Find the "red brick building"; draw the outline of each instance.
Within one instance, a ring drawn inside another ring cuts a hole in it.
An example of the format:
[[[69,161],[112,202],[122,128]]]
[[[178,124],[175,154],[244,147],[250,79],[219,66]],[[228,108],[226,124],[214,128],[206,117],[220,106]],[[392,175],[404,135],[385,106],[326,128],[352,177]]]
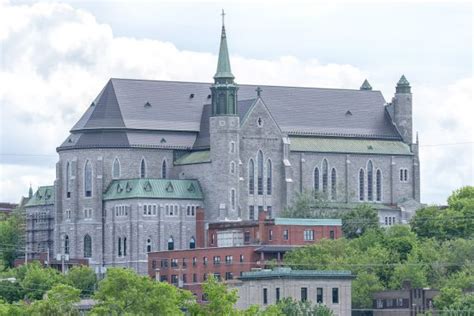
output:
[[[278,263],[282,261],[284,253],[296,247],[314,243],[323,238],[334,239],[342,236],[341,219],[302,219],[284,218],[266,219],[266,212],[259,213],[259,221],[231,221],[215,223],[210,223],[205,228],[202,209],[196,215],[196,249],[152,252],[148,254],[148,266],[149,276],[158,280],[171,283],[189,290],[195,294],[198,300],[202,300],[201,283],[205,281],[209,274],[215,275],[219,280],[230,280],[256,268],[264,268],[269,259]]]

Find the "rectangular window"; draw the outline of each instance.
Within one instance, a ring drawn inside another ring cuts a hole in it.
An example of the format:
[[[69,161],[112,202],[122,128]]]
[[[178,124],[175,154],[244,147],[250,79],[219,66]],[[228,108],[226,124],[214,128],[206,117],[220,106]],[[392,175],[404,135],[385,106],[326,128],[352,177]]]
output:
[[[207,266],[208,262],[208,258],[207,257],[203,257],[203,265],[206,266]]]
[[[231,255],[227,255],[226,257],[225,255],[225,263],[228,264],[232,264],[233,258]]]
[[[178,276],[176,275],[171,275],[171,283],[173,284],[177,284],[178,282]]]
[[[257,217],[258,219],[258,214],[262,213],[264,209],[263,206],[259,205],[261,206],[258,206],[258,212]]]
[[[220,256],[215,256],[214,255],[213,260],[214,265],[219,265],[221,261],[221,260]]]
[[[306,287],[302,287],[301,290],[301,301],[303,302],[307,301],[307,289]]]
[[[273,235],[271,228],[268,232],[268,236],[269,242],[270,240],[271,242]]]
[[[284,240],[288,240],[289,238],[289,233],[288,229],[287,229],[283,231],[283,238]]]
[[[304,240],[306,241],[310,241],[314,240],[314,230],[305,230],[304,233]]]
[[[182,267],[185,268],[187,267],[187,262],[185,258],[183,258],[182,261]]]
[[[332,288],[332,303],[334,304],[338,304],[339,302],[339,288]]]
[[[272,218],[272,206],[267,206],[267,214],[269,218]]]
[[[187,275],[185,274],[183,274],[182,279],[183,283],[187,283]]]
[[[178,267],[178,259],[171,259],[171,267],[175,267],[174,268]]]
[[[198,282],[197,278],[197,274],[195,272],[193,275],[193,282],[196,283]]]
[[[254,220],[255,218],[255,210],[253,205],[250,205],[249,208],[249,220]]]
[[[196,266],[197,261],[196,257],[193,257],[192,261],[192,265],[195,266]]]
[[[240,257],[240,262],[243,263],[244,261],[244,255],[241,254]]]
[[[263,290],[263,304],[266,305],[268,304],[268,290],[269,289],[265,288]]]
[[[219,273],[214,273],[214,277],[215,277],[217,281],[221,281],[221,274]]]
[[[336,231],[332,230],[330,232],[330,239],[335,239],[335,232]]]
[[[280,300],[280,288],[276,288],[275,291],[275,298],[276,302],[279,302]]]
[[[233,278],[233,273],[231,272],[226,272],[225,275],[225,280],[232,280]]]
[[[160,281],[163,282],[167,282],[168,280],[168,279],[167,275],[161,275],[160,277]]]
[[[316,303],[323,303],[323,288],[317,288],[317,292]]]
[[[384,217],[385,225],[388,226],[388,217]]]
[[[250,233],[249,231],[245,231],[244,234],[244,243],[249,243],[250,241]]]
[[[168,259],[161,259],[161,263],[160,264],[161,268],[167,268],[168,266]]]

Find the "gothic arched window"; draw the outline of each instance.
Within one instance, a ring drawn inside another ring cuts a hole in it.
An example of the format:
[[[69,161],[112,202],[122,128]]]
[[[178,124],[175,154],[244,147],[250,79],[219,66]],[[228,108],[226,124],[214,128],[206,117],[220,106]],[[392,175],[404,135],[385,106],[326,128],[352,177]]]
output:
[[[71,194],[70,186],[71,170],[71,166],[69,161],[68,160],[66,167],[66,177],[65,181],[66,193],[66,197],[69,198],[70,198]]]
[[[267,162],[267,184],[266,182],[267,188],[267,195],[271,195],[272,193],[272,163],[270,159],[268,159]]]
[[[382,176],[381,171],[379,168],[376,173],[376,199],[377,201],[381,201],[382,199]]]
[[[322,177],[323,193],[327,194],[328,192],[328,163],[326,159],[324,159],[322,165]]]
[[[257,187],[258,195],[263,195],[263,167],[264,163],[263,162],[263,152],[261,151],[259,151],[257,157]]]
[[[359,200],[362,201],[364,200],[365,185],[365,181],[364,170],[362,169],[360,169],[359,174]]]
[[[120,178],[120,174],[121,172],[120,167],[120,163],[118,159],[119,158],[115,158],[114,163],[113,161],[113,166],[112,175],[114,179],[116,179]]]
[[[189,242],[189,248],[191,249],[195,249],[196,245],[196,242],[194,237],[191,237],[190,241]]]
[[[334,167],[331,171],[331,198],[332,200],[336,200],[337,198],[337,177],[336,170]]]
[[[174,250],[174,240],[172,236],[170,236],[170,238],[168,240],[168,250]]]
[[[148,253],[152,251],[151,238],[149,238],[147,239],[146,248],[146,252]]]
[[[84,169],[84,193],[86,197],[91,197],[92,195],[92,169],[91,162],[88,160],[87,159]]]
[[[64,244],[64,254],[68,254],[70,253],[70,249],[69,236],[67,235],[65,235]]]
[[[314,183],[314,191],[317,192],[320,190],[319,179],[319,168],[317,167],[316,166],[313,173]]]
[[[225,114],[226,112],[225,113],[226,104],[225,99],[225,95],[224,93],[220,93],[218,98],[217,109],[217,114]]]
[[[92,240],[89,234],[86,234],[84,237],[84,258],[88,258],[92,257]]]
[[[236,193],[235,189],[231,189],[230,192],[230,201],[231,209],[235,210],[236,208]]]
[[[146,176],[146,163],[144,157],[141,161],[140,168],[140,178],[145,178]]]
[[[248,176],[249,182],[248,187],[249,185],[249,194],[252,195],[254,194],[255,178],[255,168],[253,159],[250,159],[249,162],[249,166],[248,171],[249,175]]]
[[[367,166],[367,185],[368,183],[367,192],[368,200],[371,201],[373,201],[373,166],[372,161],[369,160]]]
[[[118,256],[121,257],[122,255],[122,240],[120,236],[118,239]]]
[[[163,160],[161,170],[161,177],[164,179],[168,178],[167,177],[167,165],[166,160]]]
[[[127,239],[125,236],[123,239],[123,255],[126,256],[127,254]]]
[[[230,94],[229,97],[229,104],[230,112],[228,113],[236,113],[235,108],[235,99],[234,94]]]

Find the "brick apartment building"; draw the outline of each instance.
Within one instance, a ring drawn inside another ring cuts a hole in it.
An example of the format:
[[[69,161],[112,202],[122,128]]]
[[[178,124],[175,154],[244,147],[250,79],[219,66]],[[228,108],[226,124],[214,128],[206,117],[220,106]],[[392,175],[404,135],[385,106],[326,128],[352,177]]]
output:
[[[337,219],[319,219],[267,218],[267,212],[260,212],[257,221],[233,221],[204,224],[204,212],[200,208],[196,215],[196,244],[194,248],[183,250],[173,250],[153,252],[148,253],[148,268],[149,276],[189,290],[195,294],[198,300],[202,300],[201,285],[211,273],[220,280],[228,281],[256,268],[264,268],[269,260],[277,264],[281,263],[286,252],[296,247],[314,243],[323,238],[332,239],[342,237],[341,220]]]

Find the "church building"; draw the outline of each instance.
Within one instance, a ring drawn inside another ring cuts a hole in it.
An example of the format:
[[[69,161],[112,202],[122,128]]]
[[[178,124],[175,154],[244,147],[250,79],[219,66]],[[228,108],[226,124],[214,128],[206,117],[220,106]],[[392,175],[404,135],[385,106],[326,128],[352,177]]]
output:
[[[147,252],[194,248],[196,240],[196,212],[198,207],[204,209],[204,223],[257,220],[259,212],[267,212],[268,218],[276,218],[301,192],[319,192],[327,201],[328,208],[349,211],[361,203],[370,203],[378,210],[381,226],[407,222],[420,202],[420,170],[417,141],[413,140],[411,86],[404,76],[398,81],[392,101],[388,104],[380,91],[373,90],[366,80],[359,89],[340,89],[237,84],[231,69],[226,32],[223,24],[216,72],[212,83],[185,82],[131,79],[110,79],[57,149],[59,156],[54,187],[49,189],[49,196],[54,198],[54,205],[48,204],[49,213],[41,216],[54,218],[53,241],[29,241],[30,247],[52,245],[51,254],[68,254],[70,258],[87,259],[92,267],[126,266],[147,273]],[[36,213],[40,203],[30,205]],[[46,196],[41,188],[38,198]],[[46,249],[34,248],[39,252]]]

